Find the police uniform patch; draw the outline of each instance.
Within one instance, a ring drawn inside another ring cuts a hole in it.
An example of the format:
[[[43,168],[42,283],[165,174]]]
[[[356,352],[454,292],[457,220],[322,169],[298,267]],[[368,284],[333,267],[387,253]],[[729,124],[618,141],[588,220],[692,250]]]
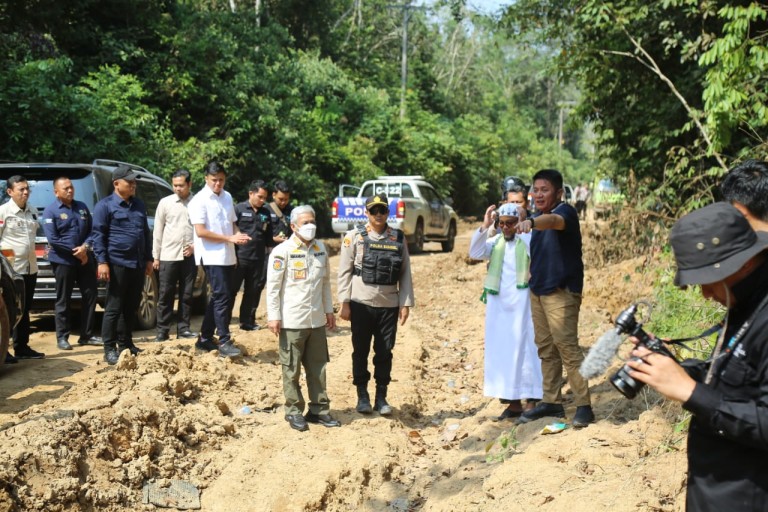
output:
[[[53,219],[51,218],[45,218],[44,220],[45,224],[51,224],[53,223]]]
[[[279,271],[283,268],[284,262],[282,258],[275,257],[273,263],[273,270]]]
[[[344,247],[348,247],[351,245],[351,241],[349,237],[345,237],[343,240],[343,243]]]
[[[292,262],[292,268],[296,270],[306,268],[305,261],[303,260],[297,260]]]
[[[68,215],[65,213],[61,213],[60,215],[60,219],[64,220],[68,219]]]
[[[307,277],[307,273],[306,269],[294,269],[293,272],[293,276],[294,280],[305,280]]]

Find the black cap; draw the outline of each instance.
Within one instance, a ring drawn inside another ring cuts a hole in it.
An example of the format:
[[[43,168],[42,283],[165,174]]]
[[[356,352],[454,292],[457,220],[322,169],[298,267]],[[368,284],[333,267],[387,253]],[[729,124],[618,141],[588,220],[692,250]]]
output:
[[[519,188],[524,191],[527,188],[523,180],[516,176],[508,176],[503,179],[502,185],[502,191],[505,193],[510,191],[515,188]]]
[[[386,195],[382,194],[378,194],[373,196],[368,197],[366,201],[366,209],[369,210],[373,207],[379,205],[384,205],[388,210],[389,204],[388,199]]]
[[[720,202],[709,205],[684,216],[676,222],[670,233],[670,240],[678,268],[674,280],[675,285],[679,286],[715,283],[735,274],[749,259],[768,248],[768,232],[755,232],[741,213],[729,203]]]
[[[137,174],[132,171],[129,167],[124,165],[120,165],[113,171],[112,176],[113,181],[121,179],[128,181],[136,181]]]

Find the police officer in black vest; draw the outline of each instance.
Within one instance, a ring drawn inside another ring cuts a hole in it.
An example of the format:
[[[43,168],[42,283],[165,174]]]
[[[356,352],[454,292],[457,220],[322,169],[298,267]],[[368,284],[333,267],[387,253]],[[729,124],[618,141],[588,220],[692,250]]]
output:
[[[414,303],[412,280],[407,244],[402,231],[388,226],[389,207],[387,196],[380,194],[366,199],[367,223],[347,232],[342,242],[338,275],[338,292],[341,305],[340,317],[351,321],[353,352],[353,383],[357,388],[358,398],[357,411],[368,415],[374,408],[382,415],[392,414],[392,408],[386,401],[388,386],[391,380],[392,353],[395,343],[398,321],[403,326],[409,315],[409,309]],[[373,361],[377,395],[372,408],[366,385],[372,376],[367,369],[372,337],[374,354]]]

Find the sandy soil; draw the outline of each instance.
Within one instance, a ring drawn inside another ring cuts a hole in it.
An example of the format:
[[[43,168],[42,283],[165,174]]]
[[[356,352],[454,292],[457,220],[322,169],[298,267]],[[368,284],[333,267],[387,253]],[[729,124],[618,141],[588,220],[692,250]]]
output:
[[[281,378],[274,336],[267,331],[239,332],[233,321],[236,342],[248,355],[235,361],[196,353],[190,341],[151,342],[152,332],[137,333],[143,353],[137,359],[125,354],[114,369],[102,362],[100,347],[76,347],[71,353],[56,350],[51,316],[36,318],[31,346],[48,354],[45,360],[3,366],[0,393],[0,510],[155,510],[156,506],[142,504],[142,486],[149,481],[164,486],[172,480],[185,480],[199,487],[204,511],[398,511],[531,510],[580,512],[683,510],[685,473],[684,436],[673,429],[681,410],[646,390],[632,402],[621,397],[603,378],[590,382],[598,422],[580,431],[570,428],[552,436],[539,433],[552,419],[516,427],[510,422],[494,421],[504,406],[482,395],[484,306],[479,299],[485,267],[466,258],[472,224],[463,224],[454,253],[439,253],[439,244],[428,244],[426,253],[412,258],[418,305],[398,336],[389,398],[396,411],[391,418],[357,415],[351,376],[350,325],[343,321],[329,339],[331,358],[327,375],[333,413],[344,425],[333,430],[314,425],[305,434],[291,430],[283,419]],[[580,325],[581,344],[586,348],[610,326],[611,316],[651,290],[641,257],[612,266],[588,271]],[[588,256],[597,250],[586,226],[585,252]],[[575,407],[566,402],[569,419]]]

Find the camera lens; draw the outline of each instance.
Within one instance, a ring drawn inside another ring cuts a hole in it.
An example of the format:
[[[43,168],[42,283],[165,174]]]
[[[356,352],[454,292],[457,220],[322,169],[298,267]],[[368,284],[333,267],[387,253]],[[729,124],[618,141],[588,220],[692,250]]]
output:
[[[609,380],[614,387],[628,399],[633,399],[644,385],[644,383],[635,380],[627,373],[632,369],[625,364],[621,369],[611,376]],[[637,361],[641,359],[636,357],[629,359]]]

